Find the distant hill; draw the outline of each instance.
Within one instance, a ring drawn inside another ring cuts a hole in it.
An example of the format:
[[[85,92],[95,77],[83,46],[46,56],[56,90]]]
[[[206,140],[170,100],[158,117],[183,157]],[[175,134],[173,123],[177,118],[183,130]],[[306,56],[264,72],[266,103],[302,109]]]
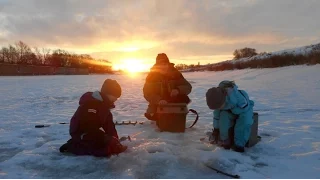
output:
[[[213,64],[203,65],[190,69],[181,70],[184,72],[197,71],[203,71],[207,70],[212,71],[218,71],[238,69],[253,68],[271,68],[295,65],[307,64],[310,65],[316,64],[320,64],[320,43],[316,44],[295,48],[266,53],[262,53],[251,57],[242,58],[238,59],[228,60]]]

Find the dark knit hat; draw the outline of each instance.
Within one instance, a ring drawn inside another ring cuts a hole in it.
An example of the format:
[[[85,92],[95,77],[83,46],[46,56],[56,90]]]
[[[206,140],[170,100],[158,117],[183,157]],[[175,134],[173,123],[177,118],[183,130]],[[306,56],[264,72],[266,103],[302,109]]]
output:
[[[168,58],[166,54],[165,53],[161,53],[157,55],[156,60],[156,64],[169,63],[170,63]]]
[[[210,109],[217,109],[221,107],[224,103],[226,99],[226,93],[225,89],[217,87],[213,87],[208,90],[206,94],[206,100],[207,104]]]
[[[106,79],[103,84],[101,88],[101,93],[106,96],[106,95],[110,95],[114,96],[118,98],[121,96],[121,88],[117,81],[115,80],[110,79]]]

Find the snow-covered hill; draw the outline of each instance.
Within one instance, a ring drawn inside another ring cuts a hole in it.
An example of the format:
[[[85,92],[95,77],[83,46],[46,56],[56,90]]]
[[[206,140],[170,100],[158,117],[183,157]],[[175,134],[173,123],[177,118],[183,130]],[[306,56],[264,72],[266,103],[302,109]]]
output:
[[[320,52],[320,43],[316,44],[314,44],[306,46],[295,48],[278,51],[266,53],[262,53],[255,56],[237,59],[227,60],[212,64],[202,65],[199,67],[197,67],[186,69],[181,70],[181,72],[188,72],[201,71],[205,71],[214,67],[219,66],[226,63],[230,63],[233,64],[241,62],[256,61],[267,59],[269,59],[275,56],[281,56],[290,55],[299,56],[297,55],[307,56],[313,53],[315,53],[319,54]],[[318,55],[317,58],[319,58]]]

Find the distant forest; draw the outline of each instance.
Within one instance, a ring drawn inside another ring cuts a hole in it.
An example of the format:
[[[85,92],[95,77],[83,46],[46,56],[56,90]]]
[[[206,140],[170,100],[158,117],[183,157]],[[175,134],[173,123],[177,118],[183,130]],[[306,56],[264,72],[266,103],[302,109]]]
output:
[[[32,48],[25,43],[20,41],[13,45],[9,45],[0,49],[0,63],[10,64],[27,65],[42,66],[59,67],[82,68],[88,69],[89,73],[112,73],[112,67],[110,62],[106,60],[102,59],[93,59],[90,55],[86,54],[79,54],[69,53],[68,51],[60,49],[56,49],[54,50],[46,48],[40,48],[36,47]]]

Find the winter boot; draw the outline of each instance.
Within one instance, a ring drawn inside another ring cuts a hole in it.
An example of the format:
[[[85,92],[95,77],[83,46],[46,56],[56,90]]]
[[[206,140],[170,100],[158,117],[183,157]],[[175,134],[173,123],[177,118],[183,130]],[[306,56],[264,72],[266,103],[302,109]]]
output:
[[[239,146],[235,145],[231,147],[233,148],[232,149],[236,152],[240,152],[241,153],[245,152],[245,151],[244,147]]]
[[[220,140],[218,144],[220,146],[224,148],[225,149],[230,149],[231,147],[230,140],[228,139],[226,140]]]
[[[228,136],[230,140],[230,145],[233,146],[234,144],[234,126],[230,128],[229,128],[228,132]]]
[[[69,145],[70,144],[66,143],[62,145],[59,149],[60,152],[63,153],[68,152],[68,147]]]

